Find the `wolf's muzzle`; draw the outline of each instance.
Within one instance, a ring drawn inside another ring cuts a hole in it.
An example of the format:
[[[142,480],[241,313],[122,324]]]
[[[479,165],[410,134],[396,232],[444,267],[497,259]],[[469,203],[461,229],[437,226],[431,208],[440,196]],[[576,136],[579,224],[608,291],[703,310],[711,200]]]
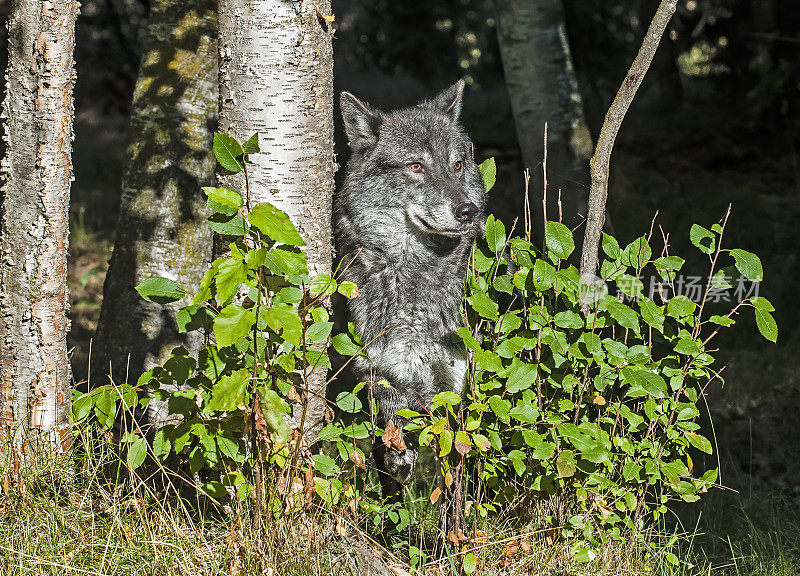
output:
[[[472,222],[475,216],[479,212],[479,208],[472,203],[468,202],[460,205],[456,207],[454,211],[454,215],[457,220],[462,223],[468,223]]]

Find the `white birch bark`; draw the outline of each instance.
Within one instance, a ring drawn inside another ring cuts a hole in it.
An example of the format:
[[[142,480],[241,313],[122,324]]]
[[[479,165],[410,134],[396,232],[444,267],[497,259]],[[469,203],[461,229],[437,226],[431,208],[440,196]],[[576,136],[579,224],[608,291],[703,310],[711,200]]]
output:
[[[76,0],[14,0],[9,25],[9,57],[3,106],[5,154],[0,169],[3,201],[0,246],[0,434],[12,436],[17,450],[23,445],[62,448],[69,444],[68,413],[70,405],[70,371],[66,344],[68,299],[67,286],[68,211],[72,172],[73,108],[75,23],[80,5]]]
[[[219,0],[219,24],[220,106],[219,131],[242,141],[258,132],[262,153],[251,156],[248,172],[251,192],[250,205],[268,201],[289,214],[305,242],[311,274],[330,272],[332,257],[331,207],[334,184],[333,129],[332,34],[324,17],[331,14],[330,0]],[[313,434],[323,417],[325,370],[314,370],[309,381],[309,407],[305,419],[305,429]],[[245,192],[244,173],[232,175],[218,174],[219,185]],[[302,416],[298,410],[293,415],[293,427],[299,427]]]

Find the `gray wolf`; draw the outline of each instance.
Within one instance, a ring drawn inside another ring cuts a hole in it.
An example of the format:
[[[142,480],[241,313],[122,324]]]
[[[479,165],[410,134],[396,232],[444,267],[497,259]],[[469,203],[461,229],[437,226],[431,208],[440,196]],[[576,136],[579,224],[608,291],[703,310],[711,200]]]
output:
[[[462,80],[432,99],[408,108],[387,112],[379,111],[347,92],[341,93],[341,111],[351,152],[341,187],[334,199],[337,252],[343,267],[342,278],[357,283],[360,295],[348,302],[350,316],[366,348],[366,357],[355,360],[357,370],[371,385],[372,396],[379,402],[378,425],[383,428],[391,421],[402,430],[403,420],[395,412],[407,408],[421,412],[428,409],[433,395],[446,390],[462,393],[466,375],[466,352],[457,335],[466,267],[473,242],[485,224],[485,193],[480,173],[473,157],[473,145],[459,122],[464,84]],[[376,440],[373,451],[384,495],[399,499],[400,487],[412,478],[417,457],[417,440],[406,432],[404,452]]]

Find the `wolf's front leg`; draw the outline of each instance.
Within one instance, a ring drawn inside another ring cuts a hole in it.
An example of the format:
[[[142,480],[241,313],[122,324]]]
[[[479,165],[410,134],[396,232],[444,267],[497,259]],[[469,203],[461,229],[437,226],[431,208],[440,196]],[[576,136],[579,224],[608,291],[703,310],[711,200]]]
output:
[[[375,437],[373,445],[373,454],[380,479],[383,498],[387,497],[394,501],[400,501],[402,485],[408,484],[413,475],[418,454],[418,443],[416,435],[404,432],[405,419],[396,415],[398,411],[417,405],[416,401],[406,392],[382,381],[372,384],[372,393],[378,403],[377,425],[385,430],[393,423],[396,435],[394,439],[388,438],[385,442],[383,438]],[[404,445],[406,449],[399,449]]]

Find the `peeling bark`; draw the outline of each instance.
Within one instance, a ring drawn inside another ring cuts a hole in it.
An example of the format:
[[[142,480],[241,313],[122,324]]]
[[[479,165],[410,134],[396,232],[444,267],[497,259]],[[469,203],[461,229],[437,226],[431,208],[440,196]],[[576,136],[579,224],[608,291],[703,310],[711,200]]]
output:
[[[262,153],[250,157],[249,179],[252,205],[267,201],[285,211],[292,219],[305,241],[311,275],[331,271],[332,257],[331,208],[335,167],[333,145],[332,33],[324,17],[331,14],[330,0],[303,0],[288,2],[284,0],[219,0],[220,130],[242,142],[258,131]],[[325,409],[324,395],[325,370],[318,369],[312,372],[308,385],[308,408],[303,426],[313,435],[322,421]],[[218,174],[218,185],[245,191],[244,174]],[[293,413],[293,427],[299,427],[303,416],[299,409]]]
[[[178,309],[188,302],[182,301],[165,306],[143,300],[135,290],[135,286],[150,276],[162,276],[178,281],[189,291],[195,290],[209,265],[213,237],[206,221],[208,215],[201,187],[213,184],[215,162],[211,148],[217,113],[218,90],[216,3],[212,0],[202,0],[189,6],[180,0],[158,0],[153,3],[148,27],[142,42],[143,54],[133,99],[130,142],[122,186],[123,190],[115,246],[104,288],[104,295],[92,362],[92,385],[106,384],[109,372],[116,382],[135,382],[142,372],[165,361],[174,347],[184,345],[194,354],[203,346],[203,337],[200,333],[178,334],[175,316]],[[148,409],[150,422],[160,420],[158,403]]]
[[[525,166],[534,174],[540,174],[544,153],[543,136],[545,123],[548,122],[548,219],[552,220],[558,217],[558,189],[562,190],[564,222],[571,226],[579,225],[586,213],[589,179],[588,162],[592,152],[593,141],[586,120],[565,29],[565,16],[562,0],[494,0],[498,36],[505,77],[508,88],[520,146]],[[532,224],[538,236],[542,236],[541,228],[544,215],[540,202],[533,202],[536,215]]]
[[[27,446],[63,448],[69,444],[70,370],[66,345],[68,297],[67,286],[68,209],[72,174],[73,109],[75,22],[80,8],[77,0],[15,0],[9,22],[9,56],[3,107],[5,155],[0,170],[3,197],[0,248],[0,434],[10,436],[16,449]]]

